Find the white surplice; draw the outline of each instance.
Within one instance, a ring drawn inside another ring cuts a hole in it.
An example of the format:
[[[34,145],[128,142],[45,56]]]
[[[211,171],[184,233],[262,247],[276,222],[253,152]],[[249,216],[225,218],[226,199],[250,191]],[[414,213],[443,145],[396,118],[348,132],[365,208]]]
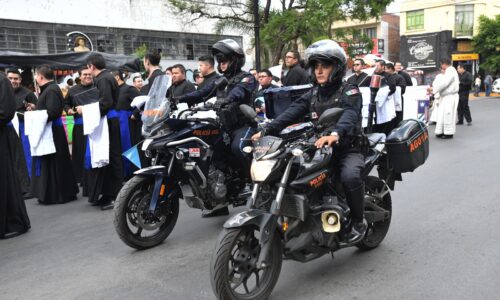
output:
[[[432,85],[436,103],[437,106],[433,109],[437,109],[436,114],[436,124],[435,133],[436,135],[441,134],[452,135],[456,132],[457,109],[459,98],[458,92],[459,88],[459,81],[458,74],[454,67],[449,66],[442,76],[437,76]]]

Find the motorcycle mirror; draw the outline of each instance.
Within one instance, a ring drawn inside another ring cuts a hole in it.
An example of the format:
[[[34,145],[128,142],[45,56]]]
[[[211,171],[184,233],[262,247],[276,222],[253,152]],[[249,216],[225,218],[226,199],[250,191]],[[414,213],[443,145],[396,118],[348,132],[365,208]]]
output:
[[[323,126],[327,125],[331,125],[337,122],[340,118],[343,113],[344,109],[340,108],[330,108],[323,112],[320,117],[318,121],[319,125],[323,125]]]
[[[247,117],[251,119],[255,119],[257,116],[257,114],[253,108],[245,104],[241,104],[239,107],[242,113]]]

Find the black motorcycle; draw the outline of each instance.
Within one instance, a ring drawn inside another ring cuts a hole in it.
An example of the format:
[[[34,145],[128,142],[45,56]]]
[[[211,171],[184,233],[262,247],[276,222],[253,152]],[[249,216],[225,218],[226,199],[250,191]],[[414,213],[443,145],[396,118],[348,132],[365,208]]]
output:
[[[158,118],[155,122],[144,127],[143,134],[146,138],[143,142],[142,148],[150,161],[151,166],[135,172],[133,177],[123,186],[116,199],[114,213],[114,226],[121,240],[129,246],[138,249],[144,249],[156,246],[167,238],[175,226],[179,212],[179,199],[183,198],[189,207],[212,211],[232,205],[237,206],[245,204],[249,195],[241,192],[245,186],[245,180],[239,178],[238,165],[231,165],[223,153],[230,153],[229,138],[217,118],[196,118],[192,114],[213,110],[208,102],[203,107],[187,109],[179,113],[174,119],[170,112],[165,113],[160,110],[164,117]],[[162,106],[170,107],[168,100]]]
[[[334,108],[323,112],[316,126],[311,123],[305,123],[284,129],[279,137],[265,136],[254,143],[253,148],[247,146],[246,151],[253,152],[251,175],[254,183],[252,195],[248,205],[249,209],[232,217],[224,224],[224,228],[219,237],[211,263],[211,281],[213,290],[218,299],[266,299],[271,293],[279,277],[283,258],[306,262],[346,247],[354,246],[364,250],[372,249],[378,246],[387,234],[391,220],[391,198],[389,189],[385,181],[369,174],[375,165],[386,164],[384,134],[372,134],[367,136],[369,144],[365,161],[366,165],[363,176],[365,184],[365,217],[368,224],[368,229],[363,239],[355,244],[349,244],[345,239],[351,228],[350,211],[340,184],[336,182],[334,170],[331,169],[333,157],[331,148],[316,149],[314,143],[319,127],[325,127],[336,122],[342,113],[342,109]],[[247,115],[253,115],[250,109],[241,107]]]

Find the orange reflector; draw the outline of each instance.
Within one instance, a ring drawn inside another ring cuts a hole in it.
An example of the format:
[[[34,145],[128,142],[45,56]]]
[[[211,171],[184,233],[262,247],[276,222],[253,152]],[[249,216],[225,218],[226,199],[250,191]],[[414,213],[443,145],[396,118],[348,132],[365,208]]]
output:
[[[161,186],[160,192],[160,196],[163,196],[165,192],[165,186],[163,183]]]
[[[283,221],[282,228],[284,232],[287,231],[288,227],[288,223],[286,220],[284,223]]]

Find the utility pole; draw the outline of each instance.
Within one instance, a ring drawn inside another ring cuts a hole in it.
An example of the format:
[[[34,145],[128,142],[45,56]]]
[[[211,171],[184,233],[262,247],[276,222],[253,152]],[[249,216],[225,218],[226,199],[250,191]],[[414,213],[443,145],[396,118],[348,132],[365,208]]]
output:
[[[259,1],[257,0],[253,0],[253,4],[254,24],[254,32],[255,38],[254,36],[255,42],[255,68],[258,70],[262,69],[261,68],[260,55],[260,35],[259,31],[260,27],[259,22]]]

